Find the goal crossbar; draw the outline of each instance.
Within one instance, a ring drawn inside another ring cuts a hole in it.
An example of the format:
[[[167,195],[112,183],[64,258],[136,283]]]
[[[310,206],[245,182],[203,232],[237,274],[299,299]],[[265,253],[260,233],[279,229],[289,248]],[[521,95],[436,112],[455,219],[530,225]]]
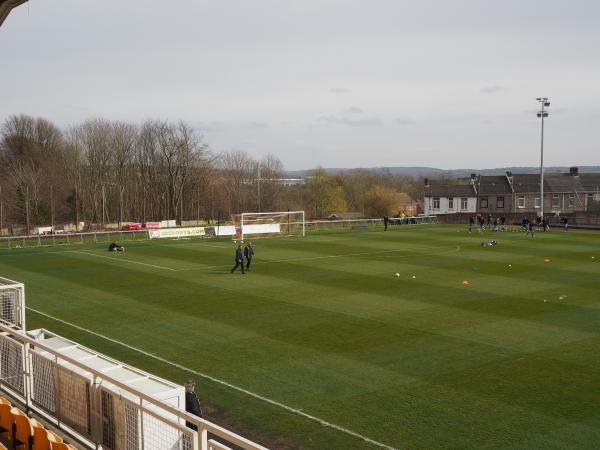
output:
[[[240,219],[240,237],[243,241],[245,235],[252,234],[253,229],[251,227],[253,222],[259,221],[265,218],[271,219],[273,224],[278,226],[282,224],[287,224],[288,226],[295,225],[301,226],[301,234],[304,238],[306,232],[305,227],[305,211],[280,211],[278,212],[269,212],[247,213],[243,213],[239,215]],[[292,222],[290,219],[293,216],[300,216]],[[281,231],[277,230],[274,227],[273,232],[278,233]],[[277,222],[276,221],[280,219],[287,219]]]

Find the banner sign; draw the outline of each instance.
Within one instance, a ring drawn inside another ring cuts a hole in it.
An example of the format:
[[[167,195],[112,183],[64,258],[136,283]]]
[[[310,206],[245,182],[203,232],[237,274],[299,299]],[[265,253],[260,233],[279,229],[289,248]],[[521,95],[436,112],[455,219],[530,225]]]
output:
[[[177,228],[155,229],[149,230],[149,235],[150,239],[173,238],[181,238],[203,236],[205,235],[205,229],[202,227],[188,227],[184,228]]]
[[[234,225],[230,226],[229,225],[227,226],[215,226],[214,229],[215,236],[232,236],[236,235],[236,228]]]
[[[269,224],[263,224],[243,225],[243,235],[252,234],[278,233],[280,233],[280,223],[271,223]]]

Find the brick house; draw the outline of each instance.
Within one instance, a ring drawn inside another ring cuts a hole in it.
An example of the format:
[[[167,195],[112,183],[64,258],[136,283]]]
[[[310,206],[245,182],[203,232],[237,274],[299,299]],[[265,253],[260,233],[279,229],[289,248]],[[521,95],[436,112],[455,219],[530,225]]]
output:
[[[478,203],[477,212],[483,215],[501,216],[511,212],[514,204],[513,191],[511,187],[510,173],[504,176],[479,176],[477,179]]]
[[[595,194],[600,187],[600,174],[596,173],[579,174],[578,167],[571,167],[569,173],[548,173],[544,175],[544,210],[545,214],[549,213],[570,214],[585,212],[594,205],[594,199],[599,197]],[[540,213],[540,174],[516,174],[511,177],[515,206],[514,212],[523,213]]]
[[[467,184],[464,179],[452,184],[429,185],[426,179],[425,194],[425,214],[446,214],[464,212],[496,216],[513,214],[537,216],[541,213],[540,192],[540,174],[515,174],[508,172],[502,176],[472,176]],[[579,173],[578,167],[571,167],[568,173],[544,173],[544,214],[573,214],[590,212],[595,213],[600,212],[600,173]],[[451,198],[465,197],[475,204],[475,208],[457,209]]]

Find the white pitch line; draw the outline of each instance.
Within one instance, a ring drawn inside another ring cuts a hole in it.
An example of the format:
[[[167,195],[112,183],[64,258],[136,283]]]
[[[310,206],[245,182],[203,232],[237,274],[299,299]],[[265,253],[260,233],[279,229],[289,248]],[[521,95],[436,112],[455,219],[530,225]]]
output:
[[[143,350],[120,341],[77,325],[55,317],[30,307],[26,307],[28,310],[87,333],[124,347],[171,366],[209,380],[245,394],[252,397],[278,407],[316,422],[323,426],[331,428],[362,440],[366,442],[385,449],[392,450],[398,450],[389,445],[379,442],[348,429],[331,423],[312,415],[306,413],[299,409],[291,407],[279,402],[255,393],[248,390],[206,374],[184,366]]]
[[[433,249],[437,248],[442,249],[447,247],[435,246],[428,246],[430,247],[425,247],[405,249],[387,250],[341,254],[310,257],[292,258],[277,260],[261,260],[258,264],[262,265],[266,264],[287,262],[291,262],[313,260],[337,258],[357,256],[373,255],[402,252],[405,251],[409,252],[419,250]],[[174,269],[177,271],[184,271],[214,268],[230,266],[228,265],[220,265]],[[397,257],[423,256],[427,256],[432,254],[423,254],[421,253],[417,254],[411,253],[413,254],[401,255]],[[457,246],[448,253],[452,253],[460,250],[460,246]],[[437,254],[438,252],[433,253]]]
[[[103,255],[99,255],[94,253],[82,251],[69,251],[69,253],[75,253],[98,257],[117,261],[121,261],[132,264],[136,264],[155,268],[172,271],[176,271],[179,269],[175,269],[167,267],[155,265],[147,263],[140,262],[127,259],[111,257]]]

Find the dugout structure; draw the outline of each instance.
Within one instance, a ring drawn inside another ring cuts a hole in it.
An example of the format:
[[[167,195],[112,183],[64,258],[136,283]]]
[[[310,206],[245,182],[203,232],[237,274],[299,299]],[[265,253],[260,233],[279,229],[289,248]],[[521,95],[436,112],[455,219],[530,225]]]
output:
[[[0,323],[8,326],[14,329],[21,330],[25,330],[25,289],[24,284],[5,278],[0,277]]]
[[[286,212],[244,213],[232,216],[233,221],[239,233],[240,240],[250,236],[305,236],[305,211],[288,211]]]

